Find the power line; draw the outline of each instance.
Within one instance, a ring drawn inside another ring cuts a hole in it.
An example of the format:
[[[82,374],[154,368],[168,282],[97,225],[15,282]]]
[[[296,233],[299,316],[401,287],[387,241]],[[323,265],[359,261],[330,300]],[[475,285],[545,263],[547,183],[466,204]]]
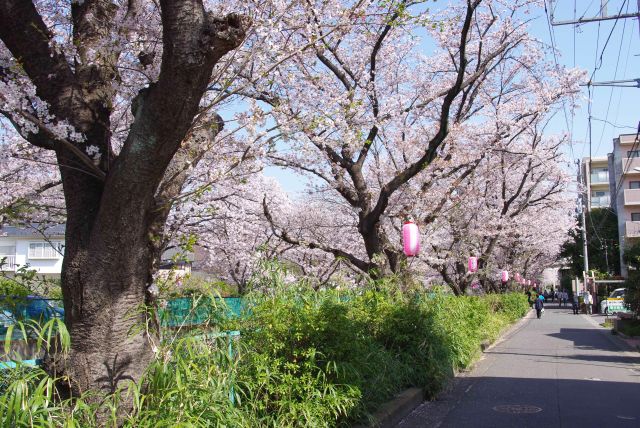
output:
[[[547,19],[548,28],[551,42],[552,46],[552,50],[556,71],[556,72],[560,73],[559,61],[558,63],[555,41],[553,30],[551,23],[550,13],[547,7],[547,1],[545,0],[544,3],[545,15]],[[569,132],[569,145],[572,159],[576,158],[575,157],[573,147],[573,129],[569,125],[569,123],[566,106],[566,102],[563,98],[562,102],[563,112],[568,134]]]
[[[625,58],[625,63],[623,72],[622,76],[626,78],[627,72],[629,59],[630,55],[630,51],[632,43],[632,41],[634,37],[633,31],[630,32],[629,40],[626,57]],[[615,116],[617,118],[619,113],[621,104],[622,96],[622,91],[618,91],[618,101],[616,109]],[[621,43],[623,42],[622,40]]]
[[[598,24],[598,29],[596,45],[596,57],[594,61],[594,69],[591,75],[588,86],[588,125],[589,147],[589,166],[591,166],[592,148],[592,113],[593,95],[590,84],[593,80],[597,71],[601,68],[603,61],[603,56],[613,33],[616,27],[621,13],[628,0],[624,0],[621,6],[616,19],[598,57],[598,52],[600,33],[600,21]],[[616,66],[616,74],[617,72],[617,64]],[[607,116],[608,114],[608,108],[607,110]]]
[[[625,0],[622,5],[611,29],[600,54],[599,59],[599,64],[595,67],[591,77],[590,80],[591,81],[595,75],[595,73],[602,65],[603,59],[603,55],[614,31],[618,22],[619,21],[622,10],[627,3],[628,0]]]
[[[626,21],[624,21],[623,26],[620,45],[616,63],[613,78],[615,82],[617,76],[623,43],[625,33],[626,29]],[[605,116],[605,123],[608,119],[609,113],[613,96],[614,89],[612,86],[610,93]],[[606,126],[603,126],[600,138],[597,147],[595,151],[597,153],[602,143],[602,142],[606,128]],[[629,8],[629,4],[627,2],[627,12]],[[640,84],[640,78],[639,81]]]
[[[594,117],[592,117],[592,120],[603,122],[609,125],[614,128],[621,128],[636,129],[636,127],[627,125],[622,125],[616,124],[607,120],[602,119]]]

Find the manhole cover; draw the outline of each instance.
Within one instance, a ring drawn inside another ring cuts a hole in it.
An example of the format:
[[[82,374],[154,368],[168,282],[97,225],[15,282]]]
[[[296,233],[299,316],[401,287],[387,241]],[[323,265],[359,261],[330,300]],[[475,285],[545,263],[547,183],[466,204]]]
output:
[[[541,412],[542,408],[536,406],[530,405],[500,405],[493,407],[493,410],[497,412],[513,414],[531,414]]]

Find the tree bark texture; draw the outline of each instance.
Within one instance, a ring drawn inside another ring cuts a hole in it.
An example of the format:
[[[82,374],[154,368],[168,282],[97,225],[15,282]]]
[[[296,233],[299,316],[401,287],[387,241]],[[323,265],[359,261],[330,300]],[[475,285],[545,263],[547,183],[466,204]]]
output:
[[[154,355],[157,333],[147,325],[147,310],[152,302],[146,290],[152,282],[154,263],[171,199],[184,181],[180,164],[186,156],[176,155],[187,135],[214,67],[221,57],[240,44],[250,23],[247,19],[234,14],[220,19],[205,11],[201,0],[160,0],[163,37],[162,65],[158,80],[139,92],[131,106],[135,118],[120,154],[115,157],[110,148],[110,110],[115,94],[111,88],[119,53],[116,47],[93,61],[83,58],[92,47],[104,44],[109,32],[105,27],[115,16],[117,6],[109,1],[74,2],[72,6],[73,36],[81,60],[72,68],[63,55],[51,47],[52,35],[32,3],[24,0],[5,0],[0,5],[0,38],[21,64],[26,74],[35,85],[38,97],[47,102],[57,120],[66,120],[87,137],[84,143],[72,143],[79,151],[74,151],[69,142],[42,138],[42,132],[26,137],[32,144],[55,150],[61,173],[67,211],[66,246],[62,272],[65,320],[71,336],[71,351],[67,360],[51,362],[51,366],[69,375],[74,395],[89,390],[112,392],[128,381],[137,382]],[[102,155],[99,167],[91,171],[82,155],[89,145],[98,146]],[[129,2],[129,7],[135,7],[138,2]]]

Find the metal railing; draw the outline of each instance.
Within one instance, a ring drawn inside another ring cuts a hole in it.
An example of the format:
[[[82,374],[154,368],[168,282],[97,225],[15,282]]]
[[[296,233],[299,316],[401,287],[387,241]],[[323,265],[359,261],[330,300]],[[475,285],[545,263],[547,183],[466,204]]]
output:
[[[610,197],[608,196],[601,196],[597,197],[591,197],[591,207],[593,208],[608,207],[610,204]]]
[[[603,183],[608,183],[609,179],[608,172],[603,172],[605,173],[595,173],[590,175],[590,180],[592,184]]]
[[[16,256],[14,255],[0,255],[0,270],[5,271],[15,271],[16,269]]]

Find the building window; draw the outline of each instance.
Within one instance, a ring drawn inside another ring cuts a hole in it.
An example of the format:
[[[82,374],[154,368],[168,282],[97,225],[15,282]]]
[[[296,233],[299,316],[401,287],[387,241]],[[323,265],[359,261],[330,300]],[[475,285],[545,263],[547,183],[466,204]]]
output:
[[[631,221],[640,221],[640,213],[631,213]]]
[[[630,151],[627,151],[627,158],[636,158],[640,157],[640,150],[634,150]]]
[[[64,247],[63,243],[57,243],[39,242],[37,243],[30,243],[28,251],[28,258],[33,259],[55,259],[59,258],[63,255]]]
[[[629,184],[629,189],[640,189],[640,181],[630,181]]]

